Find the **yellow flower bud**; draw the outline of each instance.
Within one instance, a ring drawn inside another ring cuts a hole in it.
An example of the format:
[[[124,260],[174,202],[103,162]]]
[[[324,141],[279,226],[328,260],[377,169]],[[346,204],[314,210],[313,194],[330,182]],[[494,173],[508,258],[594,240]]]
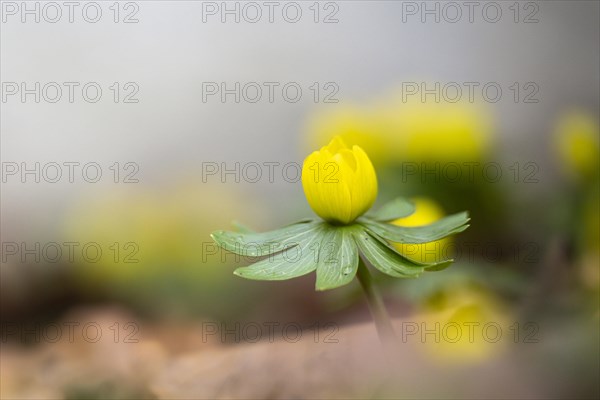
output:
[[[302,183],[307,201],[315,213],[325,220],[337,224],[348,224],[367,211],[373,204],[377,195],[377,177],[373,166],[367,154],[358,146],[354,145],[351,149],[347,147],[340,137],[336,136],[328,145],[309,155],[304,161],[302,173]]]

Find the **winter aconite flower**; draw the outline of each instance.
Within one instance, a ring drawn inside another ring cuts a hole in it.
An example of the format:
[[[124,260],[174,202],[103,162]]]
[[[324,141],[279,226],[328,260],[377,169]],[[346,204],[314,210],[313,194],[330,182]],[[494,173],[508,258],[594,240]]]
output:
[[[451,243],[451,238],[445,238],[440,240],[422,244],[416,244],[394,243],[394,247],[401,253],[405,255],[410,259],[422,262],[433,262],[448,254],[448,248]],[[410,216],[398,219],[391,223],[399,226],[421,226],[430,224],[440,219],[444,216],[444,212],[439,204],[430,198],[424,197],[412,198],[416,211]]]
[[[421,244],[437,241],[449,235],[464,231],[468,226],[468,213],[462,212],[446,217],[424,226],[398,226],[389,222],[407,217],[415,212],[415,205],[401,197],[386,204],[375,212],[365,214],[371,207],[377,195],[377,180],[374,168],[365,152],[359,146],[347,147],[339,137],[335,137],[328,145],[309,155],[304,162],[302,173],[302,182],[307,200],[311,208],[323,219],[307,219],[269,232],[255,233],[243,227],[236,232],[218,231],[211,235],[214,241],[225,250],[241,255],[262,258],[254,264],[236,269],[234,273],[245,278],[257,280],[284,280],[306,275],[316,270],[316,290],[327,290],[349,284],[356,276],[365,292],[381,341],[391,349],[395,349],[396,340],[393,328],[382,301],[376,290],[365,262],[386,274],[397,278],[415,278],[425,271],[437,271],[451,265],[452,259],[429,262],[410,260],[393,244]]]
[[[391,221],[410,216],[416,210],[412,203],[402,198],[394,199],[375,212],[365,214],[374,202],[377,194],[377,181],[375,172],[369,158],[359,146],[347,147],[340,138],[334,138],[329,145],[309,155],[305,161],[302,173],[302,181],[308,202],[312,208],[322,219],[307,219],[269,232],[257,233],[244,229],[238,232],[218,231],[211,235],[217,244],[226,250],[240,255],[262,258],[250,266],[238,268],[234,273],[245,278],[257,280],[283,280],[298,277],[316,271],[316,290],[326,290],[336,288],[350,283],[361,267],[368,274],[362,260],[366,261],[381,272],[399,278],[415,278],[425,271],[440,270],[450,265],[452,260],[437,260],[433,262],[412,261],[394,247],[393,243],[410,244],[421,244],[439,240],[449,235],[464,231],[468,226],[468,214],[464,212],[448,216],[428,225],[411,227],[393,225]]]
[[[337,224],[348,224],[367,211],[373,204],[377,195],[377,180],[374,168],[366,153],[359,146],[347,147],[340,137],[336,136],[328,145],[309,155],[304,162],[302,173],[302,182],[307,201],[315,213],[325,220]]]

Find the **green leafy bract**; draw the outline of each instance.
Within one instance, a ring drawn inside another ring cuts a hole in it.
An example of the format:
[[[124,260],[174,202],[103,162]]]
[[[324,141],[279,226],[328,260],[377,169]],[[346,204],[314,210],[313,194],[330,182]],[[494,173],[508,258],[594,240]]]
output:
[[[417,244],[425,243],[435,241],[447,236],[464,231],[469,225],[466,223],[470,220],[467,212],[463,212],[454,214],[439,220],[429,225],[414,227],[406,227],[383,223],[366,218],[360,218],[357,222],[373,233],[389,241],[398,243]]]
[[[300,240],[296,245],[290,244],[283,250],[273,254],[247,267],[242,267],[235,270],[234,274],[248,279],[261,280],[285,280],[301,276],[309,273],[313,271],[317,268],[315,248],[320,246],[323,236],[323,226],[319,224],[314,227],[307,227],[306,234],[295,236]]]
[[[407,217],[411,215],[415,212],[415,205],[407,199],[400,197],[398,197],[385,204],[375,212],[371,214],[367,214],[367,217],[376,221],[384,222],[391,221],[401,218]]]
[[[381,272],[399,278],[415,278],[425,271],[437,271],[447,268],[454,260],[446,260],[435,263],[424,263],[413,261],[396,250],[390,243],[421,244],[438,240],[452,234],[461,232],[468,228],[469,217],[467,212],[451,215],[427,226],[413,227],[396,226],[385,222],[408,216],[414,212],[414,205],[405,199],[396,198],[377,211],[359,219],[351,225],[335,226],[321,220],[304,220],[273,231],[258,233],[239,223],[235,224],[236,232],[216,231],[211,236],[217,244],[226,250],[240,255],[254,257],[264,257],[251,265],[236,269],[234,274],[248,279],[273,281],[289,279],[305,275],[316,270],[316,290],[328,290],[349,284],[357,273],[360,255]]]
[[[319,262],[317,268],[316,290],[326,290],[336,288],[350,283],[356,274],[359,260],[358,250],[352,239],[353,226],[347,227],[333,227],[328,230],[321,244],[321,248],[319,254]]]
[[[226,250],[239,255],[255,257],[260,257],[276,253],[291,245],[297,245],[313,232],[319,229],[319,223],[312,221],[302,221],[273,231],[258,233],[248,232],[249,228],[245,228],[243,232],[216,231],[211,234],[212,239],[220,246]]]

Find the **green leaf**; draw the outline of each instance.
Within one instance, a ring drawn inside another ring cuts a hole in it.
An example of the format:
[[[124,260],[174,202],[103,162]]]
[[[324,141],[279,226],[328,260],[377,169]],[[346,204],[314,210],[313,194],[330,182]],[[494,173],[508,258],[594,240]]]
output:
[[[409,216],[415,212],[415,205],[407,199],[400,197],[398,197],[393,200],[389,201],[376,211],[369,215],[366,216],[377,221],[381,221],[383,222],[390,221]]]
[[[315,250],[326,235],[322,224],[318,224],[314,229],[311,229],[309,234],[302,235],[300,241],[297,245],[291,245],[283,251],[273,254],[262,260],[247,267],[242,267],[235,270],[234,274],[244,278],[256,280],[285,280],[301,276],[309,273],[317,269],[316,254]]]
[[[260,256],[264,256],[279,252],[287,246],[301,242],[306,237],[311,235],[320,226],[321,222],[309,221],[303,221],[272,231],[259,233],[243,232],[216,231],[211,234],[212,239],[220,246],[226,250],[240,255],[253,257]]]
[[[416,278],[424,271],[424,267],[400,255],[365,230],[353,231],[354,239],[364,257],[368,260],[370,264],[384,273],[399,278]]]
[[[405,261],[407,266],[412,266],[423,267],[427,271],[440,271],[449,267],[454,261],[454,259],[449,259],[433,262],[422,262],[410,259],[400,252],[397,249],[384,239],[370,232],[367,233],[372,236],[377,240],[383,245],[393,252],[400,256]]]
[[[316,290],[322,291],[336,288],[347,284],[351,282],[356,274],[358,266],[358,249],[352,237],[352,232],[356,227],[349,226],[347,227],[335,227],[329,229],[321,243],[317,268]]]
[[[389,241],[398,243],[419,244],[438,240],[446,236],[464,231],[468,227],[467,223],[469,219],[467,212],[461,212],[444,218],[426,226],[412,227],[405,227],[379,222],[366,218],[362,218],[357,221],[371,232]]]
[[[449,259],[451,260],[446,260],[437,264],[431,265],[433,266],[425,267],[425,271],[432,272],[441,271],[447,269],[454,261],[454,259]]]

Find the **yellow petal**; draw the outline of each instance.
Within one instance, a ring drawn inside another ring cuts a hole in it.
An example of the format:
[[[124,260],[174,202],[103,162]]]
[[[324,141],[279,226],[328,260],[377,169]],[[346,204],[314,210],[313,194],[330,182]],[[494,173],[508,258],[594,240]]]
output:
[[[360,147],[354,146],[350,150],[340,137],[335,137],[330,143],[319,150],[310,154],[304,161],[302,175],[302,183],[307,200],[314,212],[324,219],[333,223],[349,224],[369,209],[375,200],[377,193],[377,181],[375,171],[368,157]]]

